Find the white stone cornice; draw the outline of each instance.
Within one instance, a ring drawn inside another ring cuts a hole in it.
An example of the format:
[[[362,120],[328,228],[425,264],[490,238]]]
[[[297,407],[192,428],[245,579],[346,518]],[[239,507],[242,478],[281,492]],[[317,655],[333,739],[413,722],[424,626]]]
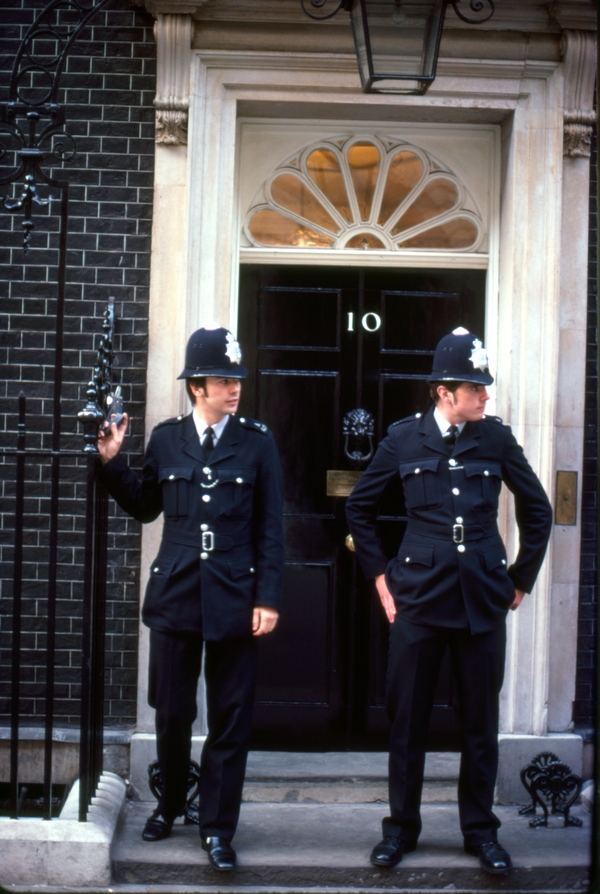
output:
[[[197,16],[200,12],[201,8],[207,3],[207,0],[144,0],[143,4],[149,13],[158,19],[159,15],[182,15]]]
[[[564,155],[572,157],[589,157],[591,153],[591,136],[596,117],[593,107],[593,100],[596,72],[596,35],[593,31],[564,30],[561,41],[561,51],[564,57],[565,72],[564,119]]]
[[[546,4],[545,8],[551,21],[564,29],[579,29],[597,31],[597,11],[594,0],[554,0]]]
[[[168,145],[187,144],[187,121],[188,117],[191,46],[193,27],[191,15],[159,14],[155,26],[155,35],[157,43],[157,91],[154,103],[156,110],[156,143]]]
[[[310,73],[321,72],[347,72],[356,73],[357,85],[359,81],[355,54],[340,54],[271,52],[267,53],[253,51],[215,50],[200,49],[195,51],[207,68],[248,71],[265,70],[305,71]],[[437,78],[427,92],[428,100],[435,95],[439,77],[458,78],[512,79],[517,80],[528,77],[545,79],[552,76],[559,64],[552,61],[519,59],[442,58],[438,61]],[[369,101],[374,102],[384,94],[369,94]],[[486,85],[486,95],[494,87],[491,83]]]

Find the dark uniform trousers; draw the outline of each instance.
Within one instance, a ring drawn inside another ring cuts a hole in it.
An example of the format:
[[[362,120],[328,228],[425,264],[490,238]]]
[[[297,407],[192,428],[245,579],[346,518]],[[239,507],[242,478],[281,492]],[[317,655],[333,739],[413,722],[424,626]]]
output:
[[[498,764],[498,702],[503,680],[506,636],[504,623],[490,632],[474,635],[467,629],[437,628],[418,625],[405,620],[399,611],[390,631],[390,648],[386,690],[387,709],[391,722],[389,767],[390,817],[383,819],[383,833],[416,843],[421,830],[420,805],[424,770],[426,738],[439,671],[446,648],[450,650],[458,694],[462,736],[461,759],[458,792],[460,822],[466,845],[475,845],[494,839],[500,823],[491,809]]]
[[[202,636],[197,634],[176,634],[150,630],[149,703],[155,710],[158,758],[164,785],[159,810],[165,818],[172,819],[184,813],[191,748],[192,725],[197,715],[196,695],[204,645],[208,725],[209,733],[202,751],[200,799],[200,830],[203,837],[219,836],[231,841],[238,823],[251,726],[257,666],[257,640],[251,636],[203,643]]]

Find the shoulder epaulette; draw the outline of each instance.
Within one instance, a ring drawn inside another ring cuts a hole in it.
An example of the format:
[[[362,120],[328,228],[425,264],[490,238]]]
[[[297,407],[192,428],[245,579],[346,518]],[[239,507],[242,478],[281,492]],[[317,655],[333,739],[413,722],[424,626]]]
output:
[[[160,422],[155,426],[155,430],[156,429],[169,425],[175,425],[181,423],[185,418],[185,414],[180,415]]]
[[[485,414],[482,418],[483,420],[496,423],[504,426],[505,427],[510,429],[509,423],[504,422],[502,418],[497,416]]]
[[[396,421],[391,424],[388,428],[392,428],[399,425],[414,421],[422,417],[422,413],[417,413],[409,416]]]
[[[268,433],[268,427],[263,423],[255,419],[251,419],[246,417],[237,417],[240,424],[245,428],[249,430],[259,431],[263,433]]]

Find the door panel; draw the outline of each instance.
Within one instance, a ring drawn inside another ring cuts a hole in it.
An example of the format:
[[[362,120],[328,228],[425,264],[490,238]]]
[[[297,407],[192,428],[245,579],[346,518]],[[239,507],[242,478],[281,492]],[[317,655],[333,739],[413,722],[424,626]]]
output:
[[[286,553],[284,609],[275,635],[262,640],[253,739],[254,748],[317,749],[386,749],[388,724],[385,708],[385,683],[389,627],[371,581],[365,581],[353,554],[346,547],[345,498],[327,496],[327,470],[353,471],[366,465],[352,461],[345,450],[367,453],[367,441],[354,442],[343,434],[343,416],[358,407],[371,413],[374,423],[374,447],[392,422],[417,411],[426,412],[430,403],[426,381],[437,341],[458,325],[483,333],[485,275],[482,271],[396,270],[256,266],[241,267],[239,335],[250,374],[243,388],[241,412],[259,418],[271,428],[280,451],[284,482]],[[440,676],[430,728],[430,748],[456,749],[458,728],[451,670],[448,655]],[[384,547],[390,558],[396,553],[406,525],[402,491],[398,480],[390,485],[379,506],[378,525]]]
[[[323,469],[332,468],[335,453],[333,428],[323,429],[321,414],[308,412],[307,407],[318,407],[332,411],[339,402],[339,375],[334,372],[310,372],[306,370],[260,370],[259,375],[256,414],[259,419],[272,420],[270,427],[280,451],[284,484],[284,512],[295,516],[307,514],[332,516],[331,497],[327,499],[321,478]]]
[[[296,705],[328,705],[330,698],[329,657],[332,645],[331,640],[330,611],[333,594],[332,590],[333,570],[331,563],[301,563],[287,562],[285,576],[286,611],[282,614],[280,636],[270,637],[263,642],[269,647],[261,653],[261,700],[274,703],[283,701]],[[285,691],[282,691],[280,679],[282,668],[286,668]],[[311,657],[310,662],[305,661],[308,653]]]

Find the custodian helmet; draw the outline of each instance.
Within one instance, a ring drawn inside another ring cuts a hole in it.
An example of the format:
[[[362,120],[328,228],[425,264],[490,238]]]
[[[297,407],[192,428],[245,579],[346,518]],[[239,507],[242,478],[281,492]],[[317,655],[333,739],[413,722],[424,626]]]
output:
[[[222,327],[202,327],[192,334],[187,343],[185,358],[185,368],[178,378],[182,379],[206,376],[215,376],[233,378],[245,378],[249,372],[241,363],[242,356],[240,346],[230,331]]]
[[[480,340],[463,328],[459,327],[439,341],[434,354],[432,374],[428,377],[428,381],[463,381],[486,385],[491,385],[494,380],[489,371],[487,353]]]

